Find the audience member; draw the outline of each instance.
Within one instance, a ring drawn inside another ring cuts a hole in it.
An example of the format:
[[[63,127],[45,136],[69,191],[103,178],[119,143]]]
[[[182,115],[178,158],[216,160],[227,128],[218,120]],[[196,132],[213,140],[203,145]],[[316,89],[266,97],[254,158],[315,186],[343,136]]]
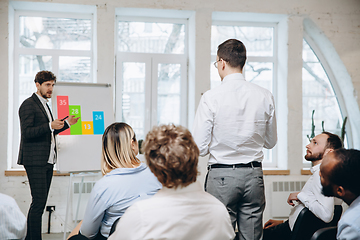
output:
[[[264,240],[269,240],[273,239],[280,240],[286,240],[291,238],[294,225],[299,214],[304,207],[306,207],[316,216],[325,222],[329,222],[333,219],[334,207],[335,204],[341,204],[341,200],[330,197],[326,197],[320,193],[322,188],[319,173],[320,165],[324,156],[333,151],[342,147],[342,142],[338,136],[328,132],[324,132],[316,136],[312,139],[310,143],[306,146],[307,150],[305,157],[305,159],[312,162],[312,167],[311,169],[312,175],[306,183],[301,191],[290,194],[287,201],[290,205],[294,206],[287,221],[275,220],[271,219],[264,224]]]
[[[221,81],[221,85],[204,93],[201,99],[195,116],[193,132],[194,138],[200,151],[200,157],[210,154],[208,162],[208,171],[205,183],[205,190],[221,201],[226,207],[230,215],[233,228],[237,225],[240,239],[255,240],[262,239],[262,222],[265,205],[265,198],[262,165],[261,163],[264,157],[263,148],[271,149],[276,145],[277,135],[274,99],[270,91],[250,82],[246,81],[242,73],[246,60],[246,48],[241,41],[234,39],[229,39],[218,46],[216,61],[214,64],[218,71]]]
[[[120,220],[115,232],[109,238],[109,240],[122,239],[126,240],[143,239],[202,240],[232,240],[235,235],[231,224],[229,215],[224,205],[214,197],[204,191],[200,185],[196,180],[198,173],[197,169],[198,163],[199,151],[189,131],[185,127],[170,125],[164,125],[159,127],[155,127],[147,135],[143,148],[148,166],[162,184],[163,188],[151,198],[136,203],[129,208]]]
[[[26,218],[19,208],[15,200],[11,197],[7,195],[0,193],[0,239],[25,239],[27,231],[26,224],[27,220]]]
[[[343,215],[338,223],[337,238],[339,240],[360,240],[360,151],[353,149],[348,150],[340,149],[326,156],[320,168],[321,183],[323,187],[323,194],[326,196],[334,196],[342,199],[349,207]]]
[[[103,135],[102,142],[102,153],[101,166],[104,177],[96,183],[91,193],[82,223],[73,232],[69,237],[77,233],[80,226],[80,234],[90,239],[107,239],[113,223],[124,214],[125,210],[134,203],[139,200],[148,198],[156,193],[162,186],[146,165],[142,163],[136,156],[139,150],[135,134],[132,128],[127,123],[114,123],[107,127]]]

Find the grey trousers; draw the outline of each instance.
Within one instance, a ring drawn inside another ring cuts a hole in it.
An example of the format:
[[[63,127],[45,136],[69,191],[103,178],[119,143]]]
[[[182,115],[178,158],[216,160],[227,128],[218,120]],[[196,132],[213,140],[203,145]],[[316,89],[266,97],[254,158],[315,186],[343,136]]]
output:
[[[254,168],[249,167],[245,168],[210,168],[207,174],[205,185],[205,191],[216,197],[219,200],[225,205],[229,213],[234,230],[237,222],[239,233],[238,235],[240,240],[257,240],[262,239],[263,227],[262,219],[265,206],[265,198],[263,176],[262,167],[256,167]]]

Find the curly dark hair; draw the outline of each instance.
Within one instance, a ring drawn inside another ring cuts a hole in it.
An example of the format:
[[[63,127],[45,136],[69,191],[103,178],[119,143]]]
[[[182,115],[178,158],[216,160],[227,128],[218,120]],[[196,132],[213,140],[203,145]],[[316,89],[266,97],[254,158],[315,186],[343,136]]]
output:
[[[41,71],[36,74],[34,81],[35,83],[39,83],[40,85],[45,82],[54,80],[52,81],[56,82],[56,77],[51,71],[47,71],[43,70],[45,71]]]
[[[185,187],[194,182],[195,182],[198,174],[197,168],[199,155],[199,150],[189,130],[184,127],[172,125],[164,125],[153,128],[147,135],[143,145],[143,151],[148,165],[151,170],[164,187],[170,188]]]
[[[349,190],[357,196],[360,196],[360,186],[359,182],[360,178],[359,179],[360,167],[360,151],[355,149],[345,149],[341,148],[343,149],[338,149],[334,151],[334,155],[338,162],[337,163],[330,172],[329,177],[330,182],[339,186],[341,186],[345,189]]]

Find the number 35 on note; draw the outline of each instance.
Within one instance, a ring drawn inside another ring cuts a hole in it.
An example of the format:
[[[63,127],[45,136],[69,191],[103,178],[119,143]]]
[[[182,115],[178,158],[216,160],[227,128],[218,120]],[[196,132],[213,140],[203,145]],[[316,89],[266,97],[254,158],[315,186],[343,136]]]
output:
[[[94,134],[93,127],[93,122],[91,121],[82,121],[82,134],[85,135],[90,135]]]

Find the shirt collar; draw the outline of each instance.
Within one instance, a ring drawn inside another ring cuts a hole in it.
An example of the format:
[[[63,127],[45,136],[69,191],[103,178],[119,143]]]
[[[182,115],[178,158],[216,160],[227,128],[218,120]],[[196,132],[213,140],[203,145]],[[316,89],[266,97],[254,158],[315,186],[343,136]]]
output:
[[[38,97],[42,104],[46,104],[48,101],[48,100],[39,95],[38,94],[37,92],[35,93],[37,97]]]
[[[241,80],[245,81],[245,79],[243,75],[244,74],[238,73],[232,73],[234,74],[230,74],[226,76],[225,76],[222,82],[222,83],[226,81],[235,80]]]
[[[350,204],[349,208],[352,206],[354,206],[360,203],[360,196],[359,196]]]
[[[317,171],[319,170],[321,164],[322,163],[318,164],[317,165],[312,167],[310,170],[312,174]]]
[[[114,169],[105,175],[105,176],[116,175],[122,175],[134,173],[142,171],[146,169],[148,167],[145,164],[141,163],[140,166],[139,166],[135,168],[118,168]]]

